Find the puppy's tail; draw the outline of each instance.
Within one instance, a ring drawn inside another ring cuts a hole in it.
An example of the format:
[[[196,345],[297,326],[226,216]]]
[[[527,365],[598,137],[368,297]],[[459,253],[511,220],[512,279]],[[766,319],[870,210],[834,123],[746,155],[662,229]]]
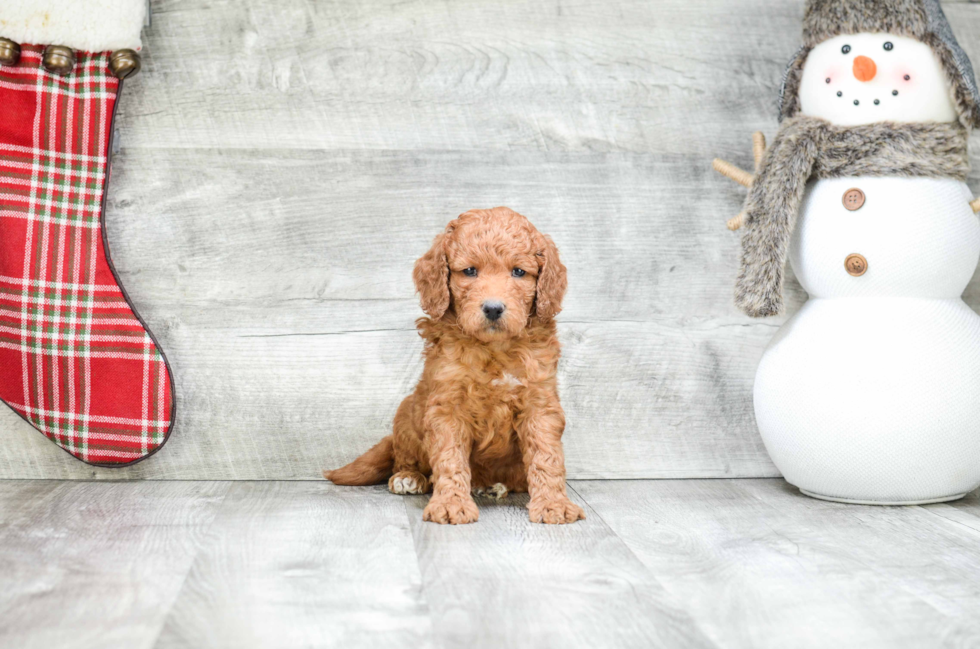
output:
[[[360,486],[380,484],[385,483],[393,474],[394,463],[393,444],[393,436],[389,435],[361,456],[349,464],[336,470],[323,472],[324,477],[337,485]]]

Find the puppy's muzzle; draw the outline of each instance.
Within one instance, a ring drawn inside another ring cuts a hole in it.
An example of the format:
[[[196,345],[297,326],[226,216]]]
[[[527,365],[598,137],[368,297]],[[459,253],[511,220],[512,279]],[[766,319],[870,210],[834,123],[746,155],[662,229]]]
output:
[[[503,303],[495,300],[488,300],[483,303],[482,308],[485,318],[490,322],[497,322],[501,317],[505,311],[505,307]]]

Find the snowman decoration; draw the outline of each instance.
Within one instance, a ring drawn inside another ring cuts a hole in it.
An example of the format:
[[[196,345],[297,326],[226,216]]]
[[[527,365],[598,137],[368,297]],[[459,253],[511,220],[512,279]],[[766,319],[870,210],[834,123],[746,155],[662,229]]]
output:
[[[782,90],[780,131],[768,150],[761,134],[755,134],[755,175],[716,159],[714,168],[750,188],[744,212],[728,223],[731,229],[743,228],[741,267],[736,286],[736,306],[752,317],[780,314],[786,257],[810,299],[778,332],[761,359],[754,386],[755,415],[768,452],[787,480],[807,495],[836,501],[875,504],[911,504],[953,500],[980,486],[980,318],[960,299],[980,260],[980,205],[964,183],[969,169],[967,146],[970,129],[980,124],[980,100],[971,64],[956,41],[937,0],[807,0],[803,46],[787,70]]]

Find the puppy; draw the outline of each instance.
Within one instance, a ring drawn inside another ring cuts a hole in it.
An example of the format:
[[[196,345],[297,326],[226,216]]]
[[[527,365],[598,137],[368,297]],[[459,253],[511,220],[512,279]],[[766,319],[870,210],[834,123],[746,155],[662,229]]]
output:
[[[324,473],[326,478],[339,485],[388,484],[392,493],[411,494],[434,492],[424,511],[424,520],[444,524],[463,524],[478,521],[479,513],[470,491],[528,492],[531,522],[564,525],[584,518],[584,511],[567,497],[562,439],[565,422],[557,391],[556,373],[560,350],[554,318],[559,312],[568,280],[553,240],[537,231],[525,217],[505,207],[467,212],[450,222],[429,251],[415,263],[414,279],[426,316],[415,323],[425,343],[423,375],[414,392],[401,403],[394,420],[393,433],[348,466]]]

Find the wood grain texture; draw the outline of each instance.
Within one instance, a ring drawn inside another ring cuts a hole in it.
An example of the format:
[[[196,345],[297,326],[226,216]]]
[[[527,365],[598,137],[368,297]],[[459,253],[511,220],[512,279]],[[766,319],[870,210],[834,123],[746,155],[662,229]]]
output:
[[[880,648],[976,646],[980,639],[980,626],[974,612],[980,608],[980,498],[975,492],[956,504],[921,507],[861,507],[809,499],[781,480],[691,481],[604,481],[574,482],[574,488],[582,495],[713,640],[728,647],[759,648],[853,646]]]
[[[529,523],[526,494],[512,495],[500,502],[488,497],[477,498],[481,520],[466,526],[442,526],[422,521],[422,511],[429,498],[420,495],[405,498],[437,641],[441,647],[544,649],[575,647],[711,647],[715,646],[602,520],[576,493],[568,494],[586,509],[587,520],[564,526],[549,526]]]
[[[479,500],[480,522],[455,528],[421,522],[426,497],[396,497],[382,488],[340,488],[320,482],[154,482],[0,481],[0,646],[21,649],[101,648],[184,649],[292,647],[587,648],[602,647],[861,648],[976,647],[980,640],[980,492],[953,503],[920,507],[862,507],[807,499],[781,480],[572,481],[570,496],[586,509],[588,520],[560,528],[529,523],[525,496]]]
[[[302,479],[347,462],[387,432],[396,407],[421,370],[410,266],[449,219],[471,207],[509,204],[554,237],[569,268],[570,290],[559,328],[566,351],[559,378],[569,423],[566,439],[569,475],[576,478],[775,476],[755,427],[750,397],[754,368],[780,320],[757,322],[739,315],[731,304],[739,241],[724,224],[740,207],[745,191],[710,170],[715,155],[752,167],[751,133],[776,131],[775,100],[783,68],[799,43],[803,0],[674,0],[576,4],[531,0],[436,2],[377,0],[358,2],[160,0],[145,40],[144,71],[127,84],[117,119],[122,149],[115,159],[107,219],[113,256],[128,291],[169,355],[178,381],[178,426],[167,448],[145,463],[123,470],[92,469],[71,459],[10,412],[0,409],[0,478]],[[980,61],[980,6],[947,2],[950,21],[967,51]],[[787,304],[795,312],[806,296],[792,279]],[[980,307],[980,279],[967,289],[967,302]]]
[[[149,648],[156,638],[229,485],[209,482],[77,483],[0,481],[0,646],[22,649],[88,649]]]
[[[432,647],[432,632],[411,534],[402,502],[382,488],[340,488],[320,482],[244,482],[233,485],[153,648],[238,649],[277,647],[339,648]]]

